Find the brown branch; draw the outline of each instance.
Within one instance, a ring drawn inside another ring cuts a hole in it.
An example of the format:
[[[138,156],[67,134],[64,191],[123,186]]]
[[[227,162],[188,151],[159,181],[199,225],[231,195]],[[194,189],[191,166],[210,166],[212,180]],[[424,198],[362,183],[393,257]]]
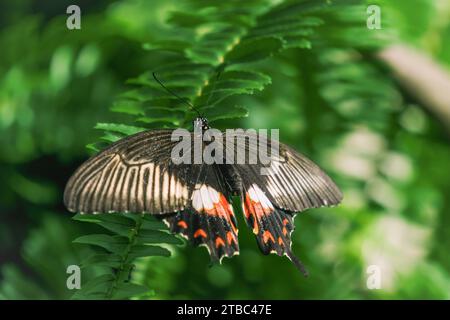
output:
[[[429,57],[415,49],[402,45],[396,45],[385,49],[378,54],[378,57],[388,65],[393,71],[394,75],[402,86],[426,108],[440,120],[445,125],[446,129],[450,131],[450,73],[443,67]]]

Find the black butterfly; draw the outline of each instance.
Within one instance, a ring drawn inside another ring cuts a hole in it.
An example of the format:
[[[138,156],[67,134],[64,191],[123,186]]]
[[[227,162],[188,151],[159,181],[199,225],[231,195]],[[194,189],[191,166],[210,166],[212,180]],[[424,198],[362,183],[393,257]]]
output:
[[[291,234],[294,229],[293,218],[296,213],[307,209],[338,204],[342,199],[342,194],[333,181],[314,163],[284,144],[279,143],[279,154],[268,167],[269,175],[261,175],[260,170],[263,164],[174,164],[171,159],[171,151],[178,142],[171,140],[172,130],[154,130],[137,133],[114,143],[87,161],[76,171],[67,184],[64,196],[65,205],[71,212],[93,213],[131,212],[152,214],[162,219],[169,225],[171,232],[181,234],[196,246],[205,244],[213,261],[220,261],[224,256],[231,257],[239,253],[237,220],[231,202],[232,195],[240,195],[244,215],[247,223],[255,235],[259,246],[263,254],[275,253],[280,256],[285,255],[302,271],[306,273],[302,264],[291,252]],[[248,156],[257,152],[248,141],[248,137],[240,137],[238,133],[233,136],[234,145],[238,138],[244,138],[244,147]],[[198,118],[196,123],[200,125],[203,131],[209,128],[206,118]],[[231,156],[238,148],[231,149],[226,144],[224,157]],[[222,144],[226,139],[228,134],[224,133]],[[207,146],[209,142],[203,142],[203,147]],[[274,143],[269,139],[268,144]]]

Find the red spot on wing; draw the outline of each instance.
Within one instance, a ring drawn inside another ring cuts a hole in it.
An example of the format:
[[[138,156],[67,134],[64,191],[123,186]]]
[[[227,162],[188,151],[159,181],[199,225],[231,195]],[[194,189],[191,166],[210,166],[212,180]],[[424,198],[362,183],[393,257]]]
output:
[[[252,201],[253,202],[253,206],[257,217],[262,217],[265,213],[265,212],[260,202],[256,202]]]
[[[254,215],[253,209],[250,198],[248,194],[249,193],[246,193],[244,201],[244,213],[246,218],[249,219],[251,215]]]
[[[225,219],[231,226],[231,227],[236,235],[238,231],[238,230],[232,218],[233,217],[234,219],[234,214],[232,209],[229,203],[226,198],[222,193],[218,193],[219,195],[219,201],[213,203],[213,208],[204,211],[209,215],[216,216]]]
[[[248,193],[247,192],[245,198],[244,209],[245,215],[247,219],[250,219],[251,215],[253,218],[253,232],[254,234],[258,234],[259,233],[259,229],[257,215],[255,210],[254,203],[251,199]]]
[[[253,200],[250,196],[248,192],[247,192],[245,196],[244,206],[244,213],[247,219],[253,218],[253,231],[254,235],[259,233],[259,228],[258,221],[260,221],[262,217],[266,216],[272,213],[273,213],[273,209],[269,207],[264,208],[261,202]]]
[[[219,200],[220,201],[216,203],[215,201],[214,206],[214,207],[216,210],[218,216],[223,218],[228,219],[228,214],[226,210],[226,208],[221,198],[224,195],[220,194]]]
[[[187,223],[184,221],[182,220],[178,222],[177,225],[182,228],[187,229],[188,227]]]
[[[275,243],[275,240],[273,236],[270,231],[266,230],[265,232],[264,230],[263,237],[263,242],[266,243],[270,240],[274,243]]]
[[[219,201],[218,206],[220,206],[223,210],[223,216],[229,223],[231,225],[234,232],[236,235],[238,232],[238,230],[233,220],[234,218],[234,214],[233,210],[231,206],[224,195],[220,193]]]
[[[283,239],[280,237],[278,237],[278,244],[281,246],[285,245],[284,244]]]
[[[217,249],[218,248],[221,246],[225,246],[225,242],[224,241],[221,237],[217,237],[215,241],[215,245]]]
[[[228,231],[227,234],[227,241],[230,246],[233,242],[236,243],[237,243],[235,236],[231,231]]]
[[[226,198],[223,194],[220,194],[220,202],[225,209],[225,210],[229,215],[234,216],[233,210],[230,208],[230,204],[228,202]]]
[[[207,238],[207,236],[206,232],[202,229],[197,229],[199,230],[196,230],[193,236],[195,237],[193,238],[204,237],[202,238]]]

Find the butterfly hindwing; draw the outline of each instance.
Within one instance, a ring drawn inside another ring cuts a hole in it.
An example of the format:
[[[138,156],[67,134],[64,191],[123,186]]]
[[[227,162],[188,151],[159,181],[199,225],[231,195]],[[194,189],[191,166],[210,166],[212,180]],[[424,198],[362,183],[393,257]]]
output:
[[[179,141],[172,141],[172,130],[155,130],[141,132],[118,141],[92,157],[80,166],[68,181],[64,194],[64,202],[69,211],[85,213],[101,213],[124,212],[147,213],[157,215],[177,212],[188,207],[193,189],[194,183],[200,172],[201,166],[188,164],[174,164],[170,154]]]
[[[293,218],[292,214],[273,205],[266,195],[257,184],[248,185],[244,183],[244,186],[241,200],[243,212],[248,225],[252,230],[255,235],[259,248],[263,254],[267,254],[274,253],[280,256],[286,255],[304,274],[307,274],[306,270],[298,259],[294,255],[291,248],[291,234],[294,229]]]
[[[219,168],[217,166],[203,165],[198,180],[195,184],[192,194],[189,208],[169,216],[164,219],[168,224],[171,232],[180,234],[186,238],[195,246],[202,245],[206,246],[211,257],[211,261],[220,261],[224,256],[231,257],[239,253],[238,234],[237,222],[233,208],[230,203],[229,191],[227,189]]]
[[[255,235],[261,251],[265,254],[274,253],[280,256],[285,255],[306,275],[306,271],[299,259],[294,255],[291,249],[291,234],[294,229],[293,218],[296,213],[307,209],[338,204],[342,199],[342,193],[332,180],[313,162],[284,144],[269,139],[250,132],[245,133],[237,131],[225,134],[229,137],[224,139],[225,151],[225,159],[230,157],[235,160],[239,158],[238,152],[245,152],[244,157],[246,161],[231,166],[230,177],[235,177],[232,185],[236,185],[234,189],[241,193],[241,198],[243,210],[247,223]],[[270,163],[261,163],[260,145],[266,145],[268,150],[275,143],[278,148],[278,154],[270,154]],[[234,141],[232,149],[225,141]],[[251,162],[252,157],[257,162]]]

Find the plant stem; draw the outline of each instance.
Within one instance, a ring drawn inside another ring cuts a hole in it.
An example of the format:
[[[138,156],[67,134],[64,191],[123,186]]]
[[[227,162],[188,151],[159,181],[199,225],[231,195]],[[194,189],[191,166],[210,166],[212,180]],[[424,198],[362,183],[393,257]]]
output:
[[[136,240],[136,236],[137,236],[142,224],[142,215],[137,215],[137,219],[136,219],[134,228],[130,229],[130,234],[128,238],[129,242],[123,253],[123,258],[119,267],[115,275],[114,281],[108,290],[106,294],[106,299],[112,299],[113,295],[119,284],[124,275],[125,270],[127,270],[127,261],[130,253],[134,245]]]

